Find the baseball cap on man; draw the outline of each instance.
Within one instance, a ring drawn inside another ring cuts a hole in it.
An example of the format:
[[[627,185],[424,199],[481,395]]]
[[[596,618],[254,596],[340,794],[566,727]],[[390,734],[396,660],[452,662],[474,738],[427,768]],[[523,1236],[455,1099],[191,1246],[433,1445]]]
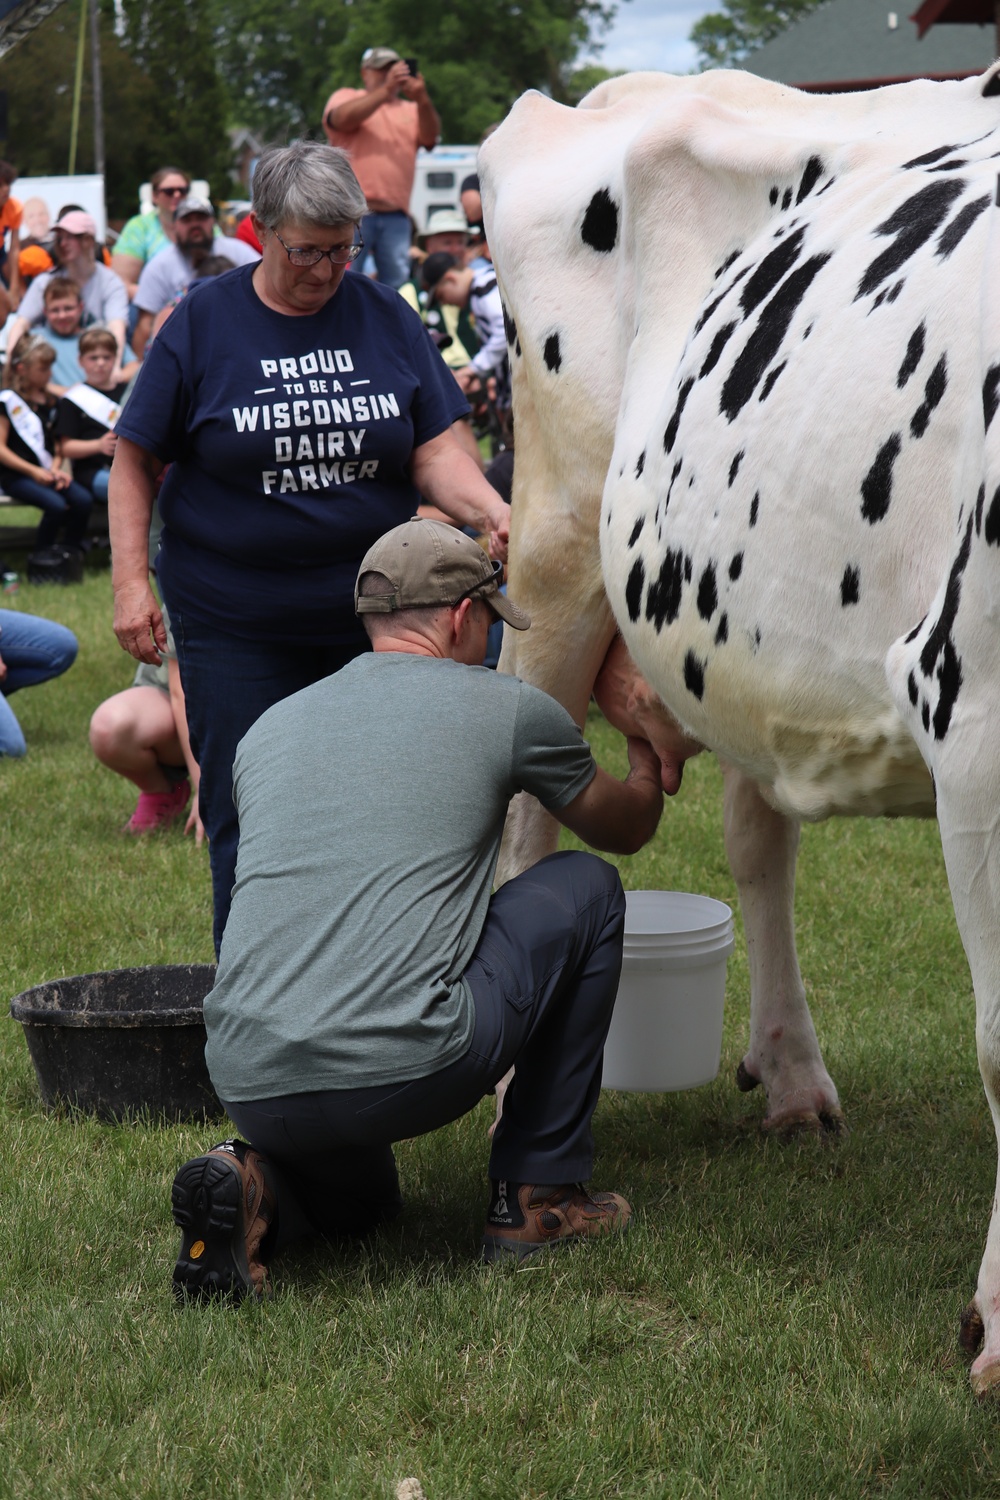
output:
[[[370,47],[363,53],[360,65],[362,69],[370,69],[376,71],[380,71],[391,66],[401,60],[399,54],[389,47]]]
[[[193,214],[203,214],[214,217],[214,210],[209,200],[196,194],[189,194],[181,200],[174,212],[175,219],[180,219]]]
[[[87,235],[96,238],[97,228],[95,219],[88,213],[82,210],[70,210],[62,215],[56,223],[54,228],[75,236],[82,236]]]
[[[383,535],[367,552],[361,564],[355,589],[355,613],[387,614],[406,609],[455,607],[464,598],[481,598],[497,616],[517,630],[527,630],[531,624],[529,615],[499,591],[503,566],[492,563],[483,549],[465,533],[445,523],[416,517]],[[368,573],[380,573],[390,581],[391,592],[361,596],[361,582]]]
[[[444,208],[434,211],[429,217],[426,228],[418,237],[418,242],[423,243],[429,237],[437,234],[452,233],[468,234],[469,227],[464,215],[460,212],[453,209]]]

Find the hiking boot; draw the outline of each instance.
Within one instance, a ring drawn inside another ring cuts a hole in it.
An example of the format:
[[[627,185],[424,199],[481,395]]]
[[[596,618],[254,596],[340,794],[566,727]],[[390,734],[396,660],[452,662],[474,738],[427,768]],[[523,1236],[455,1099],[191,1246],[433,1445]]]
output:
[[[227,1141],[183,1165],[174,1179],[172,1191],[173,1220],[182,1228],[182,1242],[173,1274],[173,1289],[179,1300],[229,1299],[238,1304],[246,1297],[258,1300],[270,1294],[267,1269],[260,1257],[261,1244],[274,1219],[276,1205],[265,1179],[263,1158],[242,1141]]]
[[[185,778],[165,793],[142,792],[132,815],[122,831],[135,835],[146,834],[169,826],[178,816],[182,815],[190,797],[190,782]]]
[[[626,1229],[631,1215],[630,1205],[617,1193],[591,1192],[578,1183],[558,1185],[530,1185],[499,1180],[493,1182],[492,1198],[482,1243],[482,1260],[493,1262],[511,1257],[520,1262],[545,1250],[575,1243],[584,1239]]]

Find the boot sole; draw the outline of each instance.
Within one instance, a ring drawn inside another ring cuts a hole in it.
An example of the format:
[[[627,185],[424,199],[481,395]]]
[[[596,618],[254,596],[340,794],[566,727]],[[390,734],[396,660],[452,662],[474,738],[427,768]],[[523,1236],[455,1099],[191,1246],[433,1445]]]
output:
[[[481,1245],[481,1259],[486,1264],[498,1264],[513,1261],[519,1266],[540,1256],[545,1257],[552,1252],[572,1247],[580,1243],[583,1236],[567,1236],[543,1243],[529,1243],[495,1239],[484,1235]]]
[[[217,1157],[190,1160],[177,1172],[172,1189],[172,1217],[182,1231],[181,1246],[172,1277],[174,1295],[180,1302],[226,1300],[238,1305],[245,1298],[258,1299],[258,1294],[250,1277],[245,1248],[242,1199],[242,1178],[236,1165]]]
[[[481,1244],[481,1258],[484,1263],[493,1264],[513,1260],[519,1265],[540,1255],[545,1256],[551,1253],[626,1233],[630,1222],[627,1218],[621,1225],[616,1225],[596,1233],[579,1233],[558,1237],[548,1241],[538,1242],[519,1241],[498,1236],[484,1235]]]

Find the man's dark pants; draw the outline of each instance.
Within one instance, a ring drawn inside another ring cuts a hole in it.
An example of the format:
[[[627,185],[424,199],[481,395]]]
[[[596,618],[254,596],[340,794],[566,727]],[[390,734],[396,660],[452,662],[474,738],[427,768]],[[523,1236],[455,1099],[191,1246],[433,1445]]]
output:
[[[424,1078],[379,1087],[300,1094],[225,1106],[238,1129],[270,1163],[280,1212],[276,1248],[306,1230],[332,1235],[364,1232],[398,1211],[401,1200],[391,1143],[435,1130],[470,1111],[514,1065],[516,1069],[493,1140],[489,1176],[514,1182],[556,1184],[589,1180],[593,1157],[591,1119],[599,1096],[604,1047],[621,969],[625,900],[617,870],[592,854],[564,852],[545,859],[502,887],[492,898],[483,931],[465,975],[475,999],[475,1028],[469,1050],[461,1060]]]

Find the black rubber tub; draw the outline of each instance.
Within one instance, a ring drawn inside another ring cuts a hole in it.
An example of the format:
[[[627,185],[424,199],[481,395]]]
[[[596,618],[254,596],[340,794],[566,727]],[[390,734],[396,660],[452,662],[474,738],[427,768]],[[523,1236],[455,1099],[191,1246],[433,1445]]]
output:
[[[175,1119],[203,1119],[223,1113],[204,1063],[205,1031],[202,1004],[214,981],[215,966],[207,964],[143,967],[94,973],[50,981],[14,997],[9,1014],[22,1025],[44,1103],[48,1108],[62,1101],[111,1122],[146,1113]]]

